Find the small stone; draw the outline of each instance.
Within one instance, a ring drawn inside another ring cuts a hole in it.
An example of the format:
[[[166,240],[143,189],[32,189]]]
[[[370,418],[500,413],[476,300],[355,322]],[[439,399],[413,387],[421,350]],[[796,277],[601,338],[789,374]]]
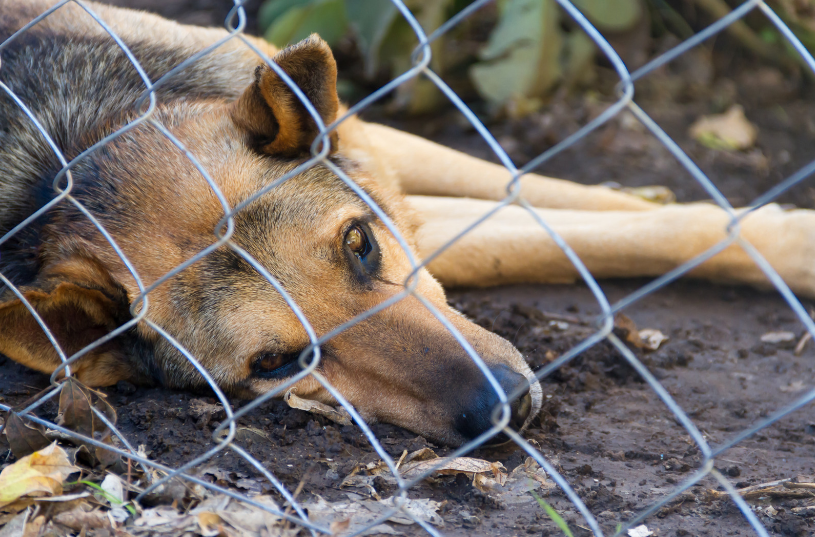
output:
[[[741,472],[739,467],[734,465],[729,467],[725,469],[726,474],[731,477],[736,477],[740,476]]]

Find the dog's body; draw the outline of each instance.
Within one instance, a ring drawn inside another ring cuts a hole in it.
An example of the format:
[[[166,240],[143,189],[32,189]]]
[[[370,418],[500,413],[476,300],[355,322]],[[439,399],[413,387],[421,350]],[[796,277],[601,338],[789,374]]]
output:
[[[332,165],[346,173],[381,207],[418,258],[428,257],[506,195],[507,170],[400,132],[351,117],[330,138],[330,160],[301,173],[257,198],[236,213],[231,241],[150,290],[145,321],[84,354],[70,368],[82,382],[105,386],[121,380],[181,387],[200,387],[204,381],[184,355],[146,323],[163,328],[204,365],[218,384],[234,393],[254,395],[272,390],[298,371],[297,356],[311,341],[298,316],[261,273],[266,270],[282,285],[320,336],[399,293],[412,270],[408,256],[386,226],[331,169]],[[227,206],[232,209],[306,160],[319,128],[283,79],[242,41],[231,39],[158,86],[153,116],[82,158],[59,182],[73,181],[68,197],[0,243],[0,270],[20,291],[7,290],[0,303],[0,352],[32,368],[52,373],[63,361],[27,306],[35,309],[67,357],[132,319],[130,308],[139,293],[212,244]],[[343,331],[321,346],[320,372],[368,419],[393,422],[450,444],[474,437],[487,429],[498,397],[460,343],[419,299],[410,296]],[[0,52],[0,79],[18,97],[69,161],[144,112],[135,105],[146,89],[142,77],[104,28],[78,5],[70,2],[6,44]],[[529,175],[522,179],[522,194],[565,239],[597,277],[660,275],[725,238],[728,216],[709,205],[659,206],[613,190]],[[508,392],[530,383],[529,393],[513,406],[517,426],[529,421],[541,404],[541,390],[523,358],[509,343],[471,323],[447,306],[440,284],[480,286],[516,282],[574,281],[578,272],[530,214],[513,205],[458,240],[442,255],[419,273],[417,292],[462,334]],[[5,90],[0,95],[0,239],[57,195],[51,184],[64,165],[24,109]],[[184,60],[227,36],[226,31],[182,26],[151,15],[87,3],[121,38],[153,83]],[[742,221],[742,232],[797,291],[815,295],[815,214],[765,207]],[[252,47],[272,58],[303,91],[327,126],[342,113],[335,91],[336,67],[327,46],[314,37],[279,53],[264,41],[247,38]],[[699,277],[763,285],[765,278],[739,246],[732,246],[694,271]],[[0,0],[0,43],[52,6],[57,0]],[[328,402],[334,399],[310,376],[294,385],[298,394]],[[127,265],[83,210],[98,220],[131,264]],[[190,152],[222,193],[221,199],[176,142]]]

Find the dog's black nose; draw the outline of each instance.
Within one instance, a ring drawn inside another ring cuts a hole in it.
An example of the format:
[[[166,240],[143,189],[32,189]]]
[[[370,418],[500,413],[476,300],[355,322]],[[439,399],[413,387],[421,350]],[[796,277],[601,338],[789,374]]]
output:
[[[473,399],[467,407],[459,413],[455,420],[455,429],[468,439],[474,438],[488,430],[493,426],[492,419],[493,412],[500,403],[499,397],[490,383],[485,379],[481,387],[474,395]],[[523,395],[510,403],[511,413],[509,425],[514,429],[519,429],[525,422],[531,410],[531,397],[529,393],[529,383],[526,377],[514,371],[505,365],[492,366],[490,370],[506,394],[510,395],[520,388],[524,390]],[[505,435],[500,436],[505,439]]]

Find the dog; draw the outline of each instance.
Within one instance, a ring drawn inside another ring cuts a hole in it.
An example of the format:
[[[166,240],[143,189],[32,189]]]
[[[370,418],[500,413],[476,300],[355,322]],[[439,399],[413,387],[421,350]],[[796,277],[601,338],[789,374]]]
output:
[[[390,422],[449,445],[461,444],[489,430],[499,395],[464,347],[477,351],[503,391],[521,393],[511,404],[511,424],[519,430],[527,426],[541,407],[542,389],[522,355],[508,342],[471,322],[447,304],[442,286],[484,286],[514,283],[574,282],[580,274],[528,210],[508,205],[437,255],[432,255],[507,195],[508,170],[390,128],[348,117],[320,143],[328,158],[256,197],[252,196],[307,161],[320,129],[311,112],[277,71],[261,58],[267,55],[299,88],[326,126],[345,113],[336,93],[336,65],[328,45],[315,36],[280,51],[258,38],[231,39],[169,76],[155,89],[151,115],[73,162],[68,175],[54,147],[69,162],[148,110],[144,79],[122,48],[85,8],[98,15],[121,40],[153,83],[187,59],[225,38],[227,31],[180,25],[153,15],[89,2],[62,4],[24,32],[14,33],[57,4],[57,0],[0,0],[0,80],[8,90],[0,93],[0,272],[8,283],[0,303],[0,353],[43,373],[64,372],[62,358],[86,350],[69,368],[87,386],[109,386],[121,381],[186,389],[204,388],[207,382],[180,348],[194,356],[223,390],[244,398],[275,390],[302,369],[298,357],[312,342],[297,313],[264,275],[272,275],[321,337],[400,293],[413,270],[409,255],[432,260],[415,274],[415,292],[356,323],[321,344],[318,371],[368,421]],[[619,191],[528,174],[520,179],[521,196],[568,243],[596,278],[654,276],[673,269],[726,238],[731,216],[710,204],[659,205]],[[815,296],[815,212],[766,206],[745,216],[735,230],[768,260],[795,292]],[[691,275],[718,281],[766,286],[768,280],[738,243],[692,270]],[[298,396],[336,405],[336,399],[310,374],[292,385]],[[230,240],[175,274],[170,271],[210,247],[224,228],[225,207],[236,208]],[[84,349],[134,318],[132,309],[141,289],[159,281],[135,311],[147,307],[139,321],[116,337]],[[383,211],[379,215],[337,173],[347,175]],[[60,353],[29,308],[35,310],[57,344]],[[25,220],[52,201],[50,209],[32,221]],[[69,195],[53,203],[70,182]],[[459,340],[444,325],[452,325],[463,339]],[[399,231],[396,237],[381,216]]]

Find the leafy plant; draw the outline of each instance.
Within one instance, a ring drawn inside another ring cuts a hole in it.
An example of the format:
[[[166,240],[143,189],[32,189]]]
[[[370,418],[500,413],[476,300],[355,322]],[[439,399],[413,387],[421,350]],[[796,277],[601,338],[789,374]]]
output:
[[[454,70],[466,73],[478,94],[496,108],[508,107],[522,114],[537,108],[552,89],[561,84],[570,86],[591,75],[596,52],[594,44],[580,29],[563,29],[568,18],[553,0],[498,0],[498,21],[479,53],[456,54],[447,44],[450,33],[444,35],[432,44],[431,68],[443,77]],[[366,76],[371,78],[384,66],[389,67],[393,77],[411,68],[411,55],[417,44],[415,33],[390,0],[267,0],[260,13],[260,24],[268,40],[281,47],[295,42],[316,31],[331,45],[336,45],[344,35],[352,33],[364,59]],[[641,19],[643,12],[641,0],[574,0],[575,5],[602,31],[619,32],[631,28]],[[432,111],[443,100],[437,88],[427,79],[415,78],[399,87],[396,94],[396,107],[415,113]],[[463,0],[407,0],[406,4],[428,34],[470,3]]]

